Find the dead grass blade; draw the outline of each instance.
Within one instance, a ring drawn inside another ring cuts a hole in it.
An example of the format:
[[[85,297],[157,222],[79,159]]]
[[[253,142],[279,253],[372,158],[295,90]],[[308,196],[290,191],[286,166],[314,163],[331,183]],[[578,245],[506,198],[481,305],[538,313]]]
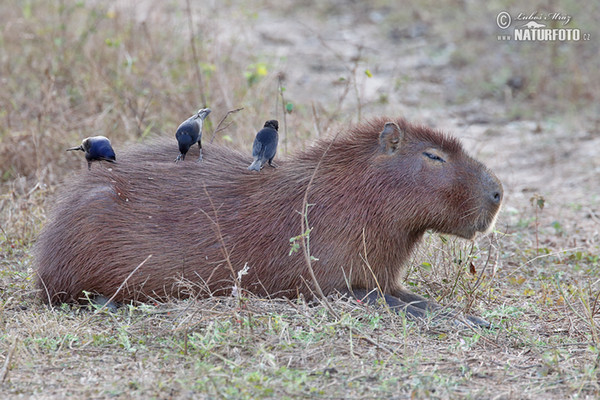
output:
[[[1,370],[0,371],[0,384],[2,384],[5,380],[8,374],[9,368],[18,343],[18,339],[16,338],[15,338],[11,347],[7,355]]]

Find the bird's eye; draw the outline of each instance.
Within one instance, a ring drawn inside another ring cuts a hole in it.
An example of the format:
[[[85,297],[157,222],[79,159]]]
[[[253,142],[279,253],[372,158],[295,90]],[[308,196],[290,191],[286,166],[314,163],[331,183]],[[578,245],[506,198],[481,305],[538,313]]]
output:
[[[423,152],[423,156],[424,155],[430,159],[436,161],[442,162],[442,163],[446,162],[443,158],[435,154],[428,152]]]

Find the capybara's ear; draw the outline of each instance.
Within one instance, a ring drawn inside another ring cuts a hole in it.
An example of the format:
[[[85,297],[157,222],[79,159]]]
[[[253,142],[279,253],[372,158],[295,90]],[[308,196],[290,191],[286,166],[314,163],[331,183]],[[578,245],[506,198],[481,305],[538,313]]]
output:
[[[395,122],[386,122],[384,127],[379,137],[380,147],[382,152],[388,154],[392,154],[399,148],[404,136],[404,133]]]

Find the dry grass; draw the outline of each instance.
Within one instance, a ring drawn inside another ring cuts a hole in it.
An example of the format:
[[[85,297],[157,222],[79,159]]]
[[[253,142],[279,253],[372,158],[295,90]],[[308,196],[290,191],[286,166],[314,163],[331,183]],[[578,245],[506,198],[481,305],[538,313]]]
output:
[[[522,11],[511,3],[427,2],[418,7],[400,9],[385,2],[234,2],[190,5],[153,1],[125,2],[60,2],[52,4],[36,0],[0,4],[0,82],[0,356],[0,393],[3,398],[301,398],[594,398],[600,396],[599,352],[600,210],[597,188],[600,166],[589,150],[600,146],[598,111],[597,4],[566,1],[547,6],[571,14],[577,27],[592,34],[594,43],[504,45],[496,42],[495,16],[499,10]],[[291,152],[341,124],[375,114],[400,114],[457,132],[479,156],[491,165],[505,183],[508,198],[495,235],[472,243],[431,235],[412,262],[405,281],[411,288],[450,307],[464,308],[493,322],[495,329],[480,332],[427,322],[417,324],[383,310],[332,298],[336,319],[321,306],[282,300],[215,298],[123,307],[117,313],[68,307],[49,309],[35,299],[30,248],[51,206],[52,193],[85,165],[81,157],[63,151],[89,135],[108,135],[117,150],[153,135],[172,135],[178,123],[206,104],[213,110],[204,135],[207,139],[228,110],[245,107],[227,118],[234,123],[216,136],[215,141],[248,150],[256,130],[269,118],[283,119],[282,110],[289,101],[294,110],[287,115],[281,153]],[[542,192],[549,202],[542,211],[528,203],[534,191]],[[513,76],[524,76],[526,86],[513,92],[505,83]]]

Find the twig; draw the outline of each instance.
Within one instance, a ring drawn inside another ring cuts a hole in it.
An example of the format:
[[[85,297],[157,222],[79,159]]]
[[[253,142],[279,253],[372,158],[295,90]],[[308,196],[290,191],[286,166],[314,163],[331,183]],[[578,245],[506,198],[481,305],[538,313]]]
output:
[[[365,340],[376,347],[380,349],[384,350],[390,354],[395,354],[397,353],[393,350],[379,343],[358,329],[358,333],[360,333],[360,334],[359,338]],[[350,332],[351,335],[352,333],[352,328],[349,326],[344,325],[344,328],[348,329]]]
[[[4,229],[2,225],[0,223],[0,231],[4,236],[7,243],[12,246],[13,245],[12,241],[9,237],[7,233]]]
[[[358,85],[356,73],[358,68],[358,65],[361,59],[361,54],[363,48],[361,44],[358,48],[358,55],[355,60],[354,65],[351,71],[352,75],[353,85],[357,103],[358,121],[360,123],[362,119],[362,107]]]
[[[283,82],[284,78],[283,73],[278,73],[278,90],[281,97],[282,103],[282,116],[284,128],[284,154],[288,154],[287,142],[288,142],[287,128],[286,111],[286,102],[284,96],[284,91]]]
[[[125,285],[130,278],[153,256],[149,255],[128,275],[120,285],[113,295],[100,307],[90,316],[80,323],[75,330],[79,330],[83,326],[88,323],[90,319],[99,313],[99,312],[105,308],[115,299],[117,295]],[[66,335],[59,347],[59,349],[63,345]]]
[[[321,137],[322,136],[321,129],[319,123],[319,119],[315,105],[313,100],[313,102],[311,102],[311,105],[313,116],[314,121],[315,129],[317,133],[317,137]]]
[[[490,263],[492,253],[492,249],[496,249],[495,248],[492,241],[495,240],[495,234],[493,234],[490,243],[490,248],[488,252],[488,256],[484,265],[475,283],[472,288],[471,293],[473,293],[478,290],[478,289],[482,283],[483,278],[488,266]],[[496,250],[495,259],[493,265],[497,265],[499,257],[500,251]],[[470,302],[472,306],[474,299]],[[472,255],[472,250],[471,253]],[[493,275],[492,278],[493,280]]]
[[[203,188],[206,195],[209,201],[214,214],[214,219],[206,212],[200,208],[200,210],[210,221],[214,225],[214,229],[218,239],[222,247],[223,254],[225,257],[226,262],[231,272],[234,283],[238,290],[238,293],[241,293],[241,287],[236,273],[234,269],[230,259],[230,255],[227,249],[220,227],[218,220],[218,214],[211,197],[206,187],[206,183],[203,183]],[[242,298],[239,295],[238,298]]]
[[[587,323],[587,318],[579,313],[572,304],[569,300],[568,296],[564,291],[562,286],[559,281],[557,276],[555,276],[555,283],[559,291],[565,302],[574,315],[576,316],[585,323]],[[596,343],[598,343],[598,339],[595,334],[595,322],[592,318],[590,328],[592,329],[592,337]]]
[[[18,342],[18,338],[15,338],[11,347],[7,355],[4,363],[1,370],[0,371],[0,384],[2,384],[6,378],[8,374],[8,370],[10,366],[10,364]]]
[[[212,144],[216,134],[217,133],[226,129],[234,122],[231,122],[222,128],[221,126],[225,120],[230,114],[238,112],[244,109],[245,108],[241,107],[236,109],[230,110],[224,115],[213,132],[211,137],[210,144],[211,142]]]
[[[309,239],[304,233],[306,232],[306,228],[308,224],[308,194],[318,170],[325,156],[341,131],[338,131],[323,153],[316,166],[306,188],[303,199],[301,217],[301,241],[304,257],[316,291],[327,308],[330,313],[336,318],[339,319],[338,313],[332,308],[322,290],[315,276],[311,261]]]
[[[105,308],[115,299],[117,295],[125,285],[127,282],[137,271],[140,268],[152,257],[152,253],[146,257],[146,259],[141,262],[125,279],[120,285],[113,295],[99,308],[95,311],[95,314],[99,313],[101,310]]]
[[[506,275],[505,279],[514,275],[520,271],[523,268],[530,264],[539,259],[546,258],[554,256],[557,256],[564,253],[571,252],[577,250],[585,248],[581,246],[576,246],[578,247],[574,247],[546,254],[537,255],[537,256],[529,260],[518,267],[516,268],[511,272]]]
[[[381,287],[377,277],[372,269],[368,260],[366,243],[365,230],[363,226],[362,233],[362,240],[363,244],[364,256],[360,255],[363,260],[363,261],[368,268],[377,286],[380,295],[383,295],[383,291]]]
[[[186,0],[186,4],[189,28],[190,32],[190,46],[192,51],[193,63],[195,68],[195,72],[199,87],[200,94],[202,101],[202,103],[205,107],[207,104],[207,100],[204,91],[204,87],[202,79],[201,72],[199,66],[199,61],[195,44],[194,39],[194,34],[192,14],[190,0]]]
[[[463,316],[459,317],[454,317],[454,320],[455,319],[463,324],[470,330],[475,333],[479,335],[479,338],[488,344],[493,346],[494,347],[499,349],[502,348],[501,346],[492,340],[484,336],[480,330],[475,329],[475,327]]]

